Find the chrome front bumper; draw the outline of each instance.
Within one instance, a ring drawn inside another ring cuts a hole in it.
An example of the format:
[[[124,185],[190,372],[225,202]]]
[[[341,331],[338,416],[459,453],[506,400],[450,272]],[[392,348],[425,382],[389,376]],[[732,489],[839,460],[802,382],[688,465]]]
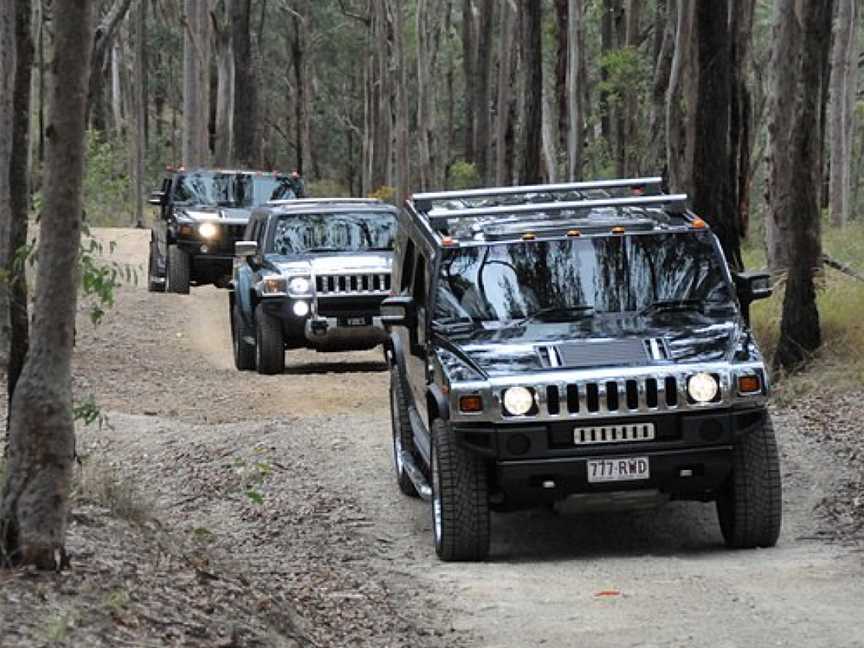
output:
[[[305,322],[305,338],[313,346],[317,348],[336,347],[341,349],[355,347],[360,349],[373,347],[384,342],[388,338],[379,315],[371,318],[372,324],[365,326],[348,326],[341,324],[338,318],[318,316],[310,316]]]

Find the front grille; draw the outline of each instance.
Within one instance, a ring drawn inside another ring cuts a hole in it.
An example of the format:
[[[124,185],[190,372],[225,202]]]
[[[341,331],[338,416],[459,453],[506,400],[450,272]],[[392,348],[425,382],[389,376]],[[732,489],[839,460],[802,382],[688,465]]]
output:
[[[549,414],[590,414],[645,411],[659,409],[675,408],[686,396],[680,390],[682,381],[673,376],[668,376],[664,380],[651,377],[634,379],[601,381],[547,386],[546,397]]]
[[[355,274],[342,274],[320,275],[316,276],[316,290],[318,295],[337,295],[342,296],[376,294],[388,294],[391,286],[391,278],[389,273],[357,273]]]

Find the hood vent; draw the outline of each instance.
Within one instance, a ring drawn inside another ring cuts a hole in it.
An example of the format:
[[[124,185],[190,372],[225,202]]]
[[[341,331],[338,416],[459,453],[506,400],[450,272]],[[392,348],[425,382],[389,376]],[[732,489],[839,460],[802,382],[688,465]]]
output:
[[[575,342],[556,345],[541,346],[537,349],[543,365],[549,368],[576,368],[643,363],[652,359],[647,346],[643,340],[630,338],[613,341],[583,342]]]

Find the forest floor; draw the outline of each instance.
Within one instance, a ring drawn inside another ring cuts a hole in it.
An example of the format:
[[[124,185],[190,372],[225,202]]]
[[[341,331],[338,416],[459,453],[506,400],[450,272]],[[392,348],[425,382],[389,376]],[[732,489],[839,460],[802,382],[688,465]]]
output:
[[[27,570],[0,572],[0,646],[402,646],[406,647],[637,646],[864,646],[861,605],[864,600],[864,441],[860,432],[864,411],[860,389],[805,395],[773,413],[782,453],[785,515],[782,537],[776,549],[737,552],[724,549],[712,505],[674,502],[655,512],[559,516],[545,510],[493,517],[492,559],[480,564],[445,564],[434,558],[428,505],[399,495],[392,476],[386,370],[380,352],[329,355],[289,351],[286,375],[269,377],[237,372],[232,365],[225,291],[194,288],[191,296],[148,294],[141,284],[124,288],[102,324],[94,328],[82,308],[74,368],[76,398],[93,397],[108,417],[107,425],[82,426],[77,439],[81,462],[69,535],[72,568],[61,574],[40,574]],[[102,230],[97,235],[118,242],[114,259],[145,269],[147,235],[136,230]]]

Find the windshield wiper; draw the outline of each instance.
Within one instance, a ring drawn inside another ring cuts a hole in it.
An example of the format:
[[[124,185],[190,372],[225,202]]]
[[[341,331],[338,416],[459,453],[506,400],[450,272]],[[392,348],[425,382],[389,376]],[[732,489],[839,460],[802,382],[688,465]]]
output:
[[[341,248],[333,247],[318,247],[314,248],[309,248],[303,251],[306,253],[316,253],[337,252],[341,252],[345,251]]]
[[[660,311],[683,310],[702,310],[707,306],[723,306],[730,307],[727,302],[713,300],[697,299],[679,299],[675,300],[659,300],[647,306],[640,311],[641,314]]]
[[[574,306],[555,306],[543,308],[519,321],[523,324],[545,318],[550,315],[566,319],[548,320],[551,321],[568,321],[571,316],[585,317],[593,315],[594,307],[590,305],[578,305]]]
[[[433,321],[432,326],[434,331],[447,334],[469,333],[474,331],[478,328],[478,324],[474,320],[466,318],[461,318],[457,319],[440,320]]]

